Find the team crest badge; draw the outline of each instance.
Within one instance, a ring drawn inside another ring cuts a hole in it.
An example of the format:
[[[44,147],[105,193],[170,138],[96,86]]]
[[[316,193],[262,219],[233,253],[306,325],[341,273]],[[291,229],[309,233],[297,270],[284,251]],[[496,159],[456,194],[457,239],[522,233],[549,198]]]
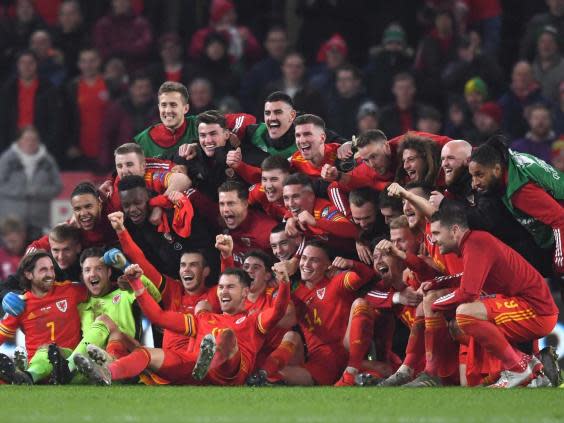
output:
[[[67,308],[67,300],[61,300],[56,302],[56,306],[62,313],[66,312]]]
[[[323,300],[324,296],[326,292],[326,288],[321,288],[316,291],[317,297],[321,300]]]
[[[120,302],[121,298],[121,294],[116,294],[112,299],[112,303],[114,304],[118,304]]]
[[[183,250],[182,249],[182,244],[178,242],[175,242],[173,245],[174,250],[179,251]]]
[[[326,217],[328,215],[330,208],[329,206],[328,206],[324,208],[321,213],[321,217]]]

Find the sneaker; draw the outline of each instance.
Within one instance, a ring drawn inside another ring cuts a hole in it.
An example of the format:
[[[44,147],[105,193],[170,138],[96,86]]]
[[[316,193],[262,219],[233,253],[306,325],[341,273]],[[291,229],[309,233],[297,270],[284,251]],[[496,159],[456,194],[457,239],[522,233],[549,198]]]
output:
[[[384,379],[373,374],[369,373],[358,373],[355,377],[355,384],[358,386],[378,386]]]
[[[528,365],[525,370],[521,372],[517,372],[513,371],[505,370],[501,372],[501,375],[497,382],[487,387],[492,388],[511,388],[521,386],[527,386],[534,377],[530,367]]]
[[[215,338],[212,334],[208,334],[203,337],[200,346],[199,354],[196,363],[192,372],[192,376],[199,381],[203,380],[206,376],[208,372],[211,363],[214,357],[217,347]]]
[[[345,387],[356,386],[356,375],[359,373],[355,374],[351,373],[345,370],[342,375],[340,379],[334,384],[334,386],[339,387]]]
[[[266,371],[262,370],[258,370],[257,372],[249,376],[246,380],[246,385],[249,386],[256,387],[260,387],[267,386],[268,382],[267,379],[267,375]]]
[[[50,344],[48,347],[48,358],[53,368],[51,375],[50,382],[54,385],[64,385],[69,384],[73,376],[69,368],[67,359],[63,357],[59,349],[56,344]]]
[[[74,358],[74,361],[77,367],[78,371],[85,375],[91,383],[98,385],[107,386],[111,385],[111,373],[107,367],[98,365],[94,361],[87,357],[81,354],[77,354]]]
[[[561,385],[563,381],[560,367],[558,361],[558,356],[553,346],[549,346],[542,349],[539,353],[540,362],[542,363],[543,367],[543,372],[550,381],[552,386],[556,387]]]
[[[423,372],[419,374],[419,376],[410,382],[400,386],[407,387],[419,388],[428,387],[439,387],[443,386],[441,379],[437,376],[432,376],[427,373]]]
[[[12,359],[6,355],[0,353],[0,378],[7,383],[11,384],[22,385],[33,385],[33,380],[30,374],[24,371],[17,369]]]
[[[379,383],[378,386],[381,387],[387,387],[402,386],[414,380],[410,373],[402,371],[398,371],[393,374]]]
[[[90,358],[97,364],[101,366],[107,365],[108,364],[115,360],[107,351],[93,344],[89,344],[87,347],[87,352]]]
[[[553,386],[551,382],[547,376],[542,373],[540,373],[533,379],[531,381],[527,386],[529,388],[534,388],[551,387]]]
[[[16,369],[18,369],[23,372],[27,370],[28,366],[28,361],[27,354],[24,348],[20,347],[16,347],[15,351],[14,352],[14,362]]]

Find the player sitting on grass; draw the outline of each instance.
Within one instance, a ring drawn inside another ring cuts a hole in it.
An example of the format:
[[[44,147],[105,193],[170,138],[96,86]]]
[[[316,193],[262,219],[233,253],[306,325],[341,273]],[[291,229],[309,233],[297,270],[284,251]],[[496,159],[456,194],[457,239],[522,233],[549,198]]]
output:
[[[0,344],[13,338],[19,327],[26,336],[26,350],[31,362],[25,372],[15,368],[13,361],[6,355],[0,353],[0,379],[8,383],[19,384],[30,384],[42,381],[51,374],[52,368],[48,359],[48,344],[57,343],[68,354],[80,343],[80,317],[77,305],[87,300],[88,294],[84,286],[69,281],[55,282],[55,260],[44,250],[36,250],[25,256],[20,263],[17,273],[21,286],[24,290],[23,300],[15,293],[9,293],[4,299],[3,306],[5,311],[10,312],[0,322]]]
[[[221,275],[218,286],[218,294],[223,314],[211,313],[203,308],[196,310],[196,314],[165,311],[149,296],[139,280],[143,270],[137,265],[129,266],[125,272],[145,314],[152,322],[166,329],[192,337],[200,347],[198,351],[187,350],[187,353],[174,369],[168,369],[174,374],[184,374],[187,381],[190,373],[196,382],[221,385],[237,385],[243,383],[254,366],[256,355],[264,343],[265,335],[276,326],[284,314],[289,302],[289,279],[283,263],[278,263],[272,267],[279,285],[279,292],[272,306],[259,313],[250,314],[245,311],[245,301],[249,292],[250,281],[247,274],[241,269],[228,269]],[[94,383],[109,385],[112,380],[120,380],[138,374],[146,368],[163,363],[163,350],[149,349],[140,347],[127,356],[101,367],[86,356],[78,355],[75,359],[78,367]]]

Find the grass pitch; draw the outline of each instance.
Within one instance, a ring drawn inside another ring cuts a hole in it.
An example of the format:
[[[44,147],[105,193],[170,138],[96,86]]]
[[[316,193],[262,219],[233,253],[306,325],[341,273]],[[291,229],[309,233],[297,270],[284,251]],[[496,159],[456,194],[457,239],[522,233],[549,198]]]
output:
[[[76,422],[124,423],[131,422],[191,422],[214,423],[245,422],[255,423],[294,422],[342,423],[365,422],[474,422],[564,422],[564,389],[527,389],[501,390],[448,388],[432,388],[417,389],[399,388],[260,388],[170,387],[118,386],[107,388],[85,386],[65,387],[40,386],[30,387],[0,386],[0,422],[51,422],[55,423]]]

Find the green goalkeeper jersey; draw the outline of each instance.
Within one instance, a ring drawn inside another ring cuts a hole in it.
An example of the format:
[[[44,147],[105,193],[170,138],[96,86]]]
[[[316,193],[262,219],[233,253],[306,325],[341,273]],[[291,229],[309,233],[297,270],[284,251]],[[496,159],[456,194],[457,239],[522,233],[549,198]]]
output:
[[[138,340],[141,334],[141,310],[137,304],[134,292],[118,289],[99,297],[90,297],[89,300],[78,305],[83,332],[89,328],[98,316],[105,314],[119,327],[120,331]],[[142,275],[141,279],[151,296],[159,303],[161,299],[161,295],[159,291],[151,282],[148,278]]]

